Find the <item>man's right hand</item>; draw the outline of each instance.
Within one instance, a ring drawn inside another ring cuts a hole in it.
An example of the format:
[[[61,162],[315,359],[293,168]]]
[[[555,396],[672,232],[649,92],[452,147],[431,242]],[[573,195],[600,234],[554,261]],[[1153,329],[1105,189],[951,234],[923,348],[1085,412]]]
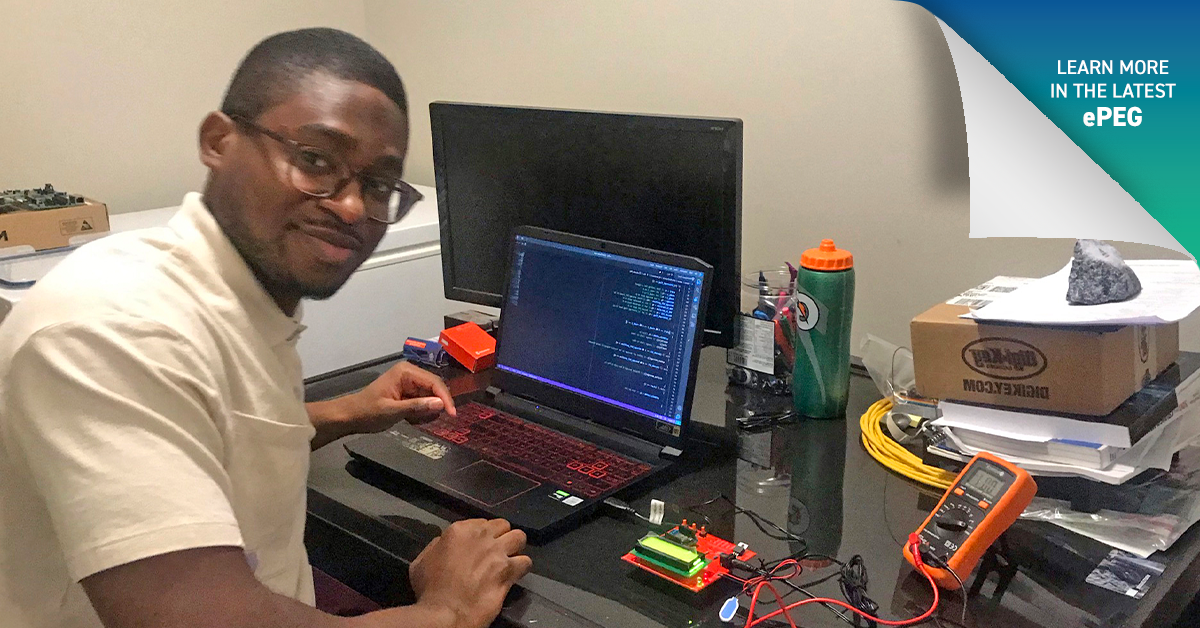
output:
[[[526,545],[526,535],[521,530],[513,530],[508,522],[502,519],[475,519],[455,522],[428,545],[410,566],[410,579],[419,604],[448,609],[456,616],[456,628],[484,628],[499,614],[504,599],[513,584],[531,570],[532,560],[521,553]]]

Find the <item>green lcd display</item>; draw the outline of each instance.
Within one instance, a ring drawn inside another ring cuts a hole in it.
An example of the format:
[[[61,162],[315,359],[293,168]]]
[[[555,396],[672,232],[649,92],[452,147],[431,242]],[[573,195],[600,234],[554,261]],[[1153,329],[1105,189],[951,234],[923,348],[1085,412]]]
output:
[[[707,563],[704,556],[695,550],[683,547],[655,535],[647,535],[638,541],[638,545],[634,550],[634,554],[643,559],[685,576],[693,575],[703,568]]]

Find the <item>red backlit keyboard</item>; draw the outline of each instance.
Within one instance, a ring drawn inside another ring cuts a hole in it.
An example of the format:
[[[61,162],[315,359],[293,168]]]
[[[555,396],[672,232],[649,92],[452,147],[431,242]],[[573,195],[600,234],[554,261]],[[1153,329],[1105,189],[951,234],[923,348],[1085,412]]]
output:
[[[587,497],[595,497],[608,490],[622,486],[651,470],[651,466],[478,403],[468,403],[457,407],[457,418],[444,413],[435,421],[417,426],[423,431],[475,451],[497,465],[538,480],[576,492]]]

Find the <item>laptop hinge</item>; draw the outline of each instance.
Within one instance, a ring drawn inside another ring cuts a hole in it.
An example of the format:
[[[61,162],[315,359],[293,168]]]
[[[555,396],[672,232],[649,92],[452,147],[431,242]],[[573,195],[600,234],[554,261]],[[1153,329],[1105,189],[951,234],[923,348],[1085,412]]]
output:
[[[501,389],[495,386],[489,386],[486,388],[486,392],[490,397],[495,397],[503,391]]]
[[[672,459],[676,459],[680,457],[683,452],[679,449],[669,446],[664,446],[660,452],[660,457],[665,458]]]

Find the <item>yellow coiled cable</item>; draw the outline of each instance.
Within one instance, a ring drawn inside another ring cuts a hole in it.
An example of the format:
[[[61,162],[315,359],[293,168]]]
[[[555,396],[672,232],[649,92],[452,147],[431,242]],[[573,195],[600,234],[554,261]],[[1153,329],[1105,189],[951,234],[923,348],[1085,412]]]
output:
[[[944,491],[950,487],[957,474],[925,464],[920,458],[903,447],[884,432],[881,424],[893,406],[891,399],[885,398],[873,403],[860,419],[863,444],[868,453],[886,468],[906,477]]]

